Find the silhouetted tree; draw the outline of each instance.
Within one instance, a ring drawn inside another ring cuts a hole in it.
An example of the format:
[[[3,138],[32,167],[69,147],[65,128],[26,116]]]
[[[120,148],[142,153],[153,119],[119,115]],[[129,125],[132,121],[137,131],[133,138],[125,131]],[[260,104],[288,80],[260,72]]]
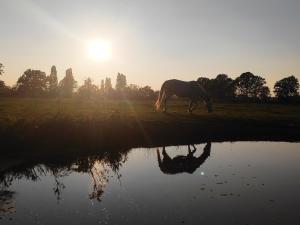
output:
[[[78,92],[79,96],[87,98],[91,98],[91,97],[96,95],[98,91],[98,87],[92,83],[92,82],[91,78],[89,78],[84,81],[84,85],[81,86],[78,90]]]
[[[57,71],[55,66],[52,66],[51,68],[51,72],[49,76],[48,77],[48,86],[49,84],[48,88],[49,94],[51,96],[56,96],[58,93],[58,86]]]
[[[75,88],[76,88],[77,83],[74,78],[72,73],[72,69],[70,68],[66,70],[66,74],[64,78],[60,81],[59,85],[59,89],[62,96],[67,97],[71,97],[73,93],[74,89]]]
[[[210,88],[212,92],[212,94],[211,94],[214,99],[217,99],[222,101],[225,100],[232,100],[235,96],[235,90],[234,81],[225,74],[218,74],[216,78],[211,80],[211,83]]]
[[[291,97],[298,96],[299,94],[298,89],[299,91],[299,83],[297,78],[293,76],[289,76],[289,77],[284,78],[276,82],[274,86],[274,92],[277,98],[283,99]]]
[[[8,86],[6,86],[5,82],[1,80],[0,81],[0,96],[8,96],[12,95],[12,89]],[[0,63],[0,74],[1,76],[4,72],[4,68],[3,70],[4,67],[2,63]]]
[[[224,101],[227,100],[232,100],[235,96],[235,90],[234,81],[225,74],[219,74],[215,79],[211,79],[203,77],[199,77],[197,80],[205,89],[210,95],[214,100]]]
[[[0,96],[8,96],[12,95],[12,89],[8,86],[6,86],[5,82],[1,80],[0,81]]]
[[[45,94],[47,89],[47,78],[45,72],[43,72],[39,70],[33,70],[29,69],[24,72],[24,73],[18,80],[16,86],[16,92],[21,95],[35,97],[37,97]]]
[[[259,99],[265,101],[269,99],[270,97],[271,96],[269,87],[265,86],[263,86],[258,96]]]
[[[112,93],[113,87],[112,89],[111,79],[110,78],[106,78],[105,80],[104,89],[106,91],[104,91],[106,95],[111,95]]]
[[[4,81],[0,80],[0,89],[7,87],[6,86]]]
[[[155,93],[153,89],[149,86],[146,86],[139,89],[139,94],[141,98],[148,99],[154,99],[155,97]]]
[[[100,91],[99,89],[100,94],[104,94],[105,87],[104,82],[104,80],[101,80]]]
[[[235,79],[235,84],[236,92],[237,96],[243,97],[254,98],[259,98],[262,94],[262,92],[266,90],[265,86],[266,82],[264,78],[255,75],[250,72],[245,72]]]
[[[210,79],[205,77],[199,77],[197,80],[208,92],[210,88]]]
[[[0,63],[0,74],[1,76],[4,72],[4,67],[2,63]]]
[[[127,84],[126,77],[124,74],[120,73],[118,73],[116,81],[116,90],[118,91],[122,91],[126,88]]]

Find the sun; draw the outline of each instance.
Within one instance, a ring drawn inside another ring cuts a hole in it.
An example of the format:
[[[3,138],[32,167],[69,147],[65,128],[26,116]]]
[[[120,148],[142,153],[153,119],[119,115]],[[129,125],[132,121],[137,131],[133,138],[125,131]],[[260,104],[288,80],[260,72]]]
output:
[[[105,61],[110,59],[111,57],[111,44],[110,42],[98,39],[95,39],[88,41],[86,47],[87,53],[90,59],[97,61]]]

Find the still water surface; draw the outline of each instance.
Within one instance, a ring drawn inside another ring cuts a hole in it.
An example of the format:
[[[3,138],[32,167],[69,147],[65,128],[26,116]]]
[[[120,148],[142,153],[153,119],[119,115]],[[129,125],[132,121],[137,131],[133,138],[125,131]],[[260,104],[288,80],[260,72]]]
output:
[[[226,142],[222,143],[206,143],[195,146],[197,150],[192,146],[185,146],[148,149],[136,149],[120,152],[109,153],[64,161],[52,161],[36,164],[22,165],[6,171],[1,175],[0,220],[0,225],[19,224],[173,224],[285,224],[300,224],[300,143],[268,142]]]

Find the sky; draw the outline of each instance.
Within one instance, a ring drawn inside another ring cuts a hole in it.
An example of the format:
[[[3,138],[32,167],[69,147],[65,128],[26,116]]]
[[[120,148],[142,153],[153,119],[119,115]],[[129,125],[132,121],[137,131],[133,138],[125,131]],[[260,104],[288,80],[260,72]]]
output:
[[[114,81],[118,72],[126,74],[128,84],[149,85],[155,89],[159,89],[163,81],[173,78],[184,80],[194,80],[201,76],[213,78],[218,74],[224,73],[234,78],[247,71],[266,78],[267,84],[272,88],[276,80],[293,74],[300,80],[300,0],[294,0],[192,0],[136,0],[132,1],[122,0],[117,1],[87,0],[83,1],[67,0],[0,0],[0,61],[5,67],[5,72],[1,78],[9,85],[13,85],[26,69],[39,69],[49,74],[52,64],[57,67],[59,80],[65,75],[65,70],[71,67],[76,80],[81,84],[89,76],[98,86],[102,78],[109,77]],[[109,42],[111,47],[111,57],[107,60],[92,60],[87,53],[87,42],[94,39],[99,39]]]

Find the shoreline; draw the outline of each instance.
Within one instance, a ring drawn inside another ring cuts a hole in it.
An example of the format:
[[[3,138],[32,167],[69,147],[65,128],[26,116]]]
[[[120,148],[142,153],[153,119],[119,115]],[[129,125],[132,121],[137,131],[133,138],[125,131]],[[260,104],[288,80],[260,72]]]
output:
[[[127,119],[114,118],[107,120],[79,120],[75,121],[61,118],[48,120],[38,124],[22,122],[17,123],[12,126],[2,129],[0,140],[6,148],[0,151],[2,154],[35,152],[38,153],[48,152],[53,154],[59,152],[63,149],[68,149],[67,152],[96,151],[104,149],[123,149],[143,147],[151,147],[197,143],[209,141],[213,142],[232,141],[286,141],[295,142],[300,141],[300,123],[296,121],[283,120],[271,121],[266,120],[240,119],[203,118],[199,117],[190,121],[177,120],[176,118],[166,122],[156,121],[137,120],[136,118]]]

